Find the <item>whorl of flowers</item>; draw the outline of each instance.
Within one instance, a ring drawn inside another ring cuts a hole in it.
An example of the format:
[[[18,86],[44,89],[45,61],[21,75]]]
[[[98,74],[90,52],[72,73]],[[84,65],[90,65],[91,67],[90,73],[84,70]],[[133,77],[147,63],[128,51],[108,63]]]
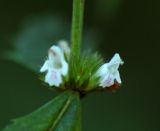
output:
[[[57,45],[53,45],[49,50],[48,53],[48,57],[39,71],[45,73],[45,76],[44,81],[50,85],[48,86],[55,87],[56,87],[60,89],[72,89],[84,92],[95,90],[107,89],[107,88],[120,86],[122,82],[120,76],[119,70],[119,66],[123,64],[123,62],[118,53],[117,52],[109,62],[103,63],[102,59],[99,55],[95,54],[91,55],[87,54],[82,54],[81,58],[79,58],[79,60],[74,63],[73,61],[71,64],[70,60],[71,52],[67,42],[65,41],[59,41]],[[72,66],[69,65],[72,64]]]

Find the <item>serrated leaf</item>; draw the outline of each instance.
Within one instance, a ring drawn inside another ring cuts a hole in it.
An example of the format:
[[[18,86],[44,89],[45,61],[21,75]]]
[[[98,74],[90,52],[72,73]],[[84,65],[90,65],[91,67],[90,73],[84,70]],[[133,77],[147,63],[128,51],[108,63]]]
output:
[[[52,100],[48,103],[32,113],[26,116],[13,120],[13,124],[7,127],[2,131],[80,131],[81,129],[81,118],[80,114],[81,110],[81,106],[79,97],[78,93],[76,93],[72,91],[67,91],[62,94],[58,96],[54,99]]]

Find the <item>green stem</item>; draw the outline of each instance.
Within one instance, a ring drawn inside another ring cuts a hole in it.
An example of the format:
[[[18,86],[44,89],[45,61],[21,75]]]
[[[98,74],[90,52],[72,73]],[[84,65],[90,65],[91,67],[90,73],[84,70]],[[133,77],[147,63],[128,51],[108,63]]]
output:
[[[82,37],[83,20],[84,6],[84,0],[73,0],[73,7],[72,22],[71,37],[71,57],[72,61],[76,61],[80,56],[80,49]]]

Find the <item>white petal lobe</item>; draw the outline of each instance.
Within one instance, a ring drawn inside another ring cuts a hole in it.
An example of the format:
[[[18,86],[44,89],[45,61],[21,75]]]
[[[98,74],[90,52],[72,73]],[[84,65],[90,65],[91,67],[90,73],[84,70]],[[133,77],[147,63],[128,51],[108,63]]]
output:
[[[47,72],[49,73],[46,74],[45,81],[47,83],[51,86],[56,86],[57,87],[61,84],[62,80],[59,72],[55,70],[51,70]]]

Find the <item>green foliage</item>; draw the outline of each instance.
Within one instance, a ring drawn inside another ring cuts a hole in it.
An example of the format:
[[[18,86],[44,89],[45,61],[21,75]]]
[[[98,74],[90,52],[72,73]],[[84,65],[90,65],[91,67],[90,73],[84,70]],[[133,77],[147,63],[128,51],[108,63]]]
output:
[[[26,116],[13,120],[13,124],[5,128],[3,131],[35,131],[81,131],[81,106],[79,96],[83,94],[86,90],[91,89],[97,86],[98,80],[97,76],[95,74],[99,67],[102,63],[102,60],[100,56],[96,54],[92,55],[88,54],[84,54],[80,57],[80,52],[81,46],[83,21],[84,5],[84,0],[73,0],[73,17],[72,21],[71,46],[71,55],[69,63],[69,76],[66,82],[64,86],[63,84],[65,90],[69,88],[69,90],[63,93],[36,111]],[[38,66],[41,65],[36,57],[42,58],[41,55],[46,56],[42,53],[50,47],[45,48],[47,43],[49,43],[48,36],[51,41],[52,38],[50,34],[55,30],[50,28],[52,24],[50,25],[46,24],[48,28],[47,35],[45,31],[46,27],[42,29],[41,28],[44,23],[41,19],[38,24],[36,24],[30,28],[27,26],[26,30],[18,37],[15,44],[16,50],[7,54],[9,58],[14,59],[14,60],[35,70],[39,69]],[[37,48],[43,50],[39,50],[37,53]]]
[[[36,111],[26,116],[13,120],[13,124],[5,128],[3,131],[80,131],[81,129],[81,108],[80,101],[78,93],[71,91],[66,91],[52,100],[48,103],[40,108]]]
[[[62,38],[66,39],[66,34],[69,34],[68,24],[65,22],[63,18],[59,16],[51,15],[43,14],[45,15],[33,16],[28,18],[22,25],[22,26],[19,31],[15,34],[14,35],[11,41],[12,44],[13,42],[13,50],[9,51],[4,54],[4,57],[9,58],[9,59],[21,64],[30,69],[34,71],[39,72],[40,67],[43,63],[46,58],[47,51],[53,44],[57,44],[53,42],[59,41]]]

